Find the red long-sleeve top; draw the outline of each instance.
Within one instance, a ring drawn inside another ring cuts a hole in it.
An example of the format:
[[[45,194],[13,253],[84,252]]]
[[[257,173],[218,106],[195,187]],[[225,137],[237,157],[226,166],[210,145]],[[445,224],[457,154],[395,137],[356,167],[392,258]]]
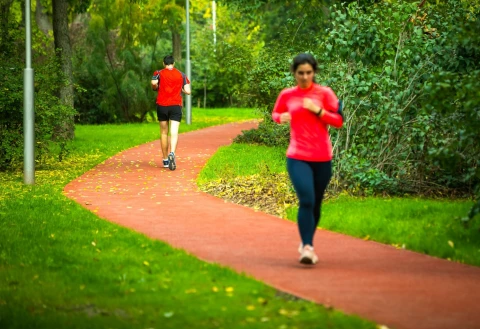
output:
[[[338,99],[334,92],[329,88],[313,83],[309,88],[303,89],[296,87],[284,89],[279,95],[273,110],[272,117],[275,122],[280,123],[280,115],[285,112],[289,112],[291,116],[290,143],[286,155],[289,158],[300,160],[316,162],[323,162],[332,160],[332,146],[328,131],[328,125],[340,128],[343,123],[343,119],[341,115],[337,113],[339,106]],[[310,98],[314,104],[325,110],[321,117],[303,107],[303,98]]]

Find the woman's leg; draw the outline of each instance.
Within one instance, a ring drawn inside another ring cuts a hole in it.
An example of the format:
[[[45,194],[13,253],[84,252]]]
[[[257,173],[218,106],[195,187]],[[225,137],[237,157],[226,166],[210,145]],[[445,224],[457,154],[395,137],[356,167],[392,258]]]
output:
[[[327,162],[317,162],[312,164],[313,170],[314,179],[315,199],[315,204],[313,210],[314,222],[315,220],[314,234],[320,221],[321,215],[321,207],[325,191],[330,181],[332,174],[332,165],[331,160]]]
[[[303,161],[287,158],[287,169],[297,195],[299,202],[299,206],[297,222],[303,245],[308,245],[313,246],[313,236],[315,228],[314,209],[315,199],[315,195],[313,171],[309,163]]]

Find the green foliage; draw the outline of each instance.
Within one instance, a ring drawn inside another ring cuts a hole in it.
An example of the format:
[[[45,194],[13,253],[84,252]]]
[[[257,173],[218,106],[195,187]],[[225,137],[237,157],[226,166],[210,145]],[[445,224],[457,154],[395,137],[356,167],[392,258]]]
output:
[[[248,75],[253,62],[264,43],[260,42],[259,27],[253,23],[243,19],[239,12],[228,10],[225,6],[217,5],[216,34],[216,43],[214,43],[213,23],[211,9],[211,1],[196,1],[193,5],[194,20],[192,38],[192,99],[194,104],[210,107],[221,107],[230,106],[241,107],[247,105],[249,100],[248,87]]]
[[[279,127],[270,118],[265,118],[259,125],[258,129],[254,129],[243,131],[241,135],[235,137],[234,142],[238,143],[257,144],[271,146],[285,146],[289,141],[289,134],[290,130],[288,125],[283,125]],[[264,115],[267,116],[267,111],[263,111]]]
[[[47,157],[55,156],[62,157],[65,151],[66,141],[61,139],[51,140],[54,129],[68,118],[74,115],[75,111],[71,108],[61,105],[59,99],[55,95],[55,88],[63,82],[59,67],[54,57],[52,58],[40,63],[35,71],[35,91],[34,100],[35,122],[34,130],[35,138],[35,158],[37,165],[43,163]],[[2,57],[0,63],[0,73],[3,77],[0,81],[0,89],[5,92],[0,93],[0,171],[18,168],[22,165],[24,144],[23,133],[23,64],[16,58],[8,58]]]
[[[287,146],[289,139],[289,126],[278,125],[271,120],[271,112],[279,91],[285,87],[291,86],[295,83],[293,77],[288,70],[291,60],[291,54],[295,52],[296,48],[276,46],[263,49],[250,72],[248,79],[248,94],[252,96],[250,100],[250,105],[259,108],[264,120],[259,125],[258,129],[243,132],[243,134],[236,137],[234,142],[243,143],[257,143],[272,146],[282,145]]]
[[[284,88],[292,85],[293,80],[288,70],[291,59],[299,52],[309,50],[316,55],[320,65],[317,81],[332,88],[344,102],[345,123],[343,129],[331,131],[335,162],[333,186],[360,194],[428,194],[432,195],[471,194],[479,182],[478,165],[480,150],[477,144],[479,128],[478,91],[478,34],[478,13],[452,0],[442,4],[417,7],[418,3],[398,2],[384,2],[371,6],[360,6],[357,2],[331,6],[329,26],[325,34],[316,34],[318,40],[313,43],[308,40],[297,40],[303,49],[292,47],[268,47],[261,55],[252,71],[251,92],[259,107],[264,108],[264,121],[258,130],[247,132],[236,140],[266,144],[270,141],[277,141],[286,147],[287,131],[284,126],[272,124],[270,116],[276,96]]]
[[[476,8],[465,7],[466,13],[462,11],[461,15],[457,13],[451,16],[449,21],[439,21],[448,26],[449,30],[442,48],[439,53],[441,67],[432,77],[431,82],[426,87],[428,94],[428,103],[426,107],[432,115],[438,117],[445,127],[443,139],[429,149],[429,154],[434,162],[444,173],[442,178],[444,183],[450,185],[454,184],[466,187],[473,190],[478,201],[464,220],[468,221],[480,212],[480,148],[477,142],[480,138],[480,7],[477,2]]]
[[[80,114],[78,121],[83,123],[138,122],[144,121],[146,116],[155,109],[154,103],[155,95],[150,86],[150,79],[153,71],[161,68],[161,61],[155,50],[159,41],[158,34],[170,26],[178,25],[179,17],[183,17],[184,10],[180,6],[162,1],[131,2],[118,0],[113,5],[110,1],[94,0],[89,9],[89,18],[82,22],[80,28],[75,31],[75,50],[74,65],[76,69],[74,75],[79,88],[76,99]]]

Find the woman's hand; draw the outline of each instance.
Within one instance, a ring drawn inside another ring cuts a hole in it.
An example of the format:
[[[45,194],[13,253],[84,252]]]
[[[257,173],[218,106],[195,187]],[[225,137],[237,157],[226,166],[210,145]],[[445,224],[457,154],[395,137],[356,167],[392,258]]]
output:
[[[291,116],[289,112],[285,112],[281,114],[280,115],[280,123],[287,123],[291,121]]]
[[[317,115],[322,111],[321,107],[317,106],[310,98],[304,98],[303,101],[303,107],[308,110]]]

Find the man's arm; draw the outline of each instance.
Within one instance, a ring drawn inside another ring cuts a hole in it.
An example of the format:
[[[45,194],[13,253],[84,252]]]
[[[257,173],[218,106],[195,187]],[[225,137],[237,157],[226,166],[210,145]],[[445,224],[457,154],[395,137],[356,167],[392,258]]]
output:
[[[157,91],[159,86],[160,75],[159,71],[155,71],[153,74],[152,78],[151,83],[152,90]]]
[[[183,81],[182,92],[188,95],[192,94],[191,93],[191,90],[190,81],[187,76],[183,73],[181,73],[183,78]]]
[[[182,92],[188,95],[192,94],[191,93],[191,85],[189,84],[185,84],[182,88]]]
[[[152,90],[157,91],[158,89],[158,80],[153,80],[152,78],[151,83]]]

